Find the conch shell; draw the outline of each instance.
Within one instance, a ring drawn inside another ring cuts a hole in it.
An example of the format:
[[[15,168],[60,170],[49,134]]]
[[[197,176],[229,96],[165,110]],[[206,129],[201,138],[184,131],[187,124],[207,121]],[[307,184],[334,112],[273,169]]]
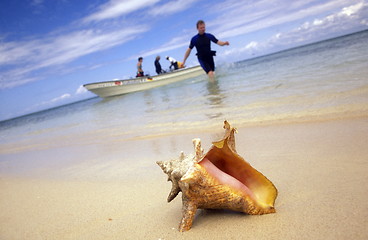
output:
[[[227,209],[242,212],[253,215],[271,213],[275,213],[274,203],[277,196],[277,190],[273,183],[244,160],[236,151],[234,134],[237,129],[231,128],[229,123],[224,121],[225,135],[222,140],[215,142],[209,151],[205,155],[202,150],[200,139],[193,139],[195,151],[195,155],[186,156],[182,153],[178,160],[158,161],[157,163],[168,176],[168,181],[172,181],[172,188],[167,200],[170,202],[182,191],[182,212],[183,216],[179,227],[179,231],[186,231],[191,228],[197,209]]]

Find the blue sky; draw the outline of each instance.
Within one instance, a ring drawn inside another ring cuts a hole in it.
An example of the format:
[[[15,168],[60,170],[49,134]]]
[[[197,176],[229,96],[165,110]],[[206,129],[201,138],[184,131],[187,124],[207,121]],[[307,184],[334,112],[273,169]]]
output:
[[[166,69],[170,64],[162,57],[169,55],[181,61],[188,46],[191,37],[197,33],[195,25],[198,19],[206,20],[207,32],[214,34],[218,39],[230,42],[230,46],[220,47],[214,44],[212,48],[218,52],[215,60],[217,65],[246,59],[358,31],[368,29],[368,0],[217,0],[213,1],[195,0],[177,0],[173,1],[147,0],[13,0],[0,2],[0,120],[7,119],[95,96],[81,86],[86,83],[111,80],[117,78],[128,78],[135,76],[137,57],[144,56],[143,68],[146,73],[155,74],[153,61],[157,55],[162,55],[161,64]],[[194,49],[187,61],[187,66],[197,65]]]

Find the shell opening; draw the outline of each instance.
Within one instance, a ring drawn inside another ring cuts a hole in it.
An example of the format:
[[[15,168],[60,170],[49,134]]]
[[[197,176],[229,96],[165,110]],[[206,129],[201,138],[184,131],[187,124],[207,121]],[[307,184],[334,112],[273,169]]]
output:
[[[275,199],[277,195],[277,191],[273,184],[262,174],[255,169],[240,156],[231,150],[225,141],[222,148],[214,147],[207,153],[199,164],[206,168],[207,171],[212,171],[214,176],[222,183],[230,185],[244,192],[253,199],[260,205],[264,207],[272,207],[273,209]]]
[[[252,191],[243,183],[234,177],[226,173],[220,169],[215,166],[209,159],[205,158],[199,163],[202,167],[203,167],[214,177],[222,184],[228,185],[233,188],[243,192],[247,195],[254,199],[255,199],[255,197]]]

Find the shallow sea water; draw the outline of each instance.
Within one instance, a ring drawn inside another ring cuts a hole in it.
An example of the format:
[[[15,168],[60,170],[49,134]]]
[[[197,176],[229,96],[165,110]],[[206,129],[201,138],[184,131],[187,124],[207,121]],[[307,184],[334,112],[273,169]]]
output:
[[[251,125],[301,122],[368,116],[368,41],[368,31],[358,33],[244,61],[217,66],[215,82],[209,82],[205,75],[150,90],[104,99],[98,97],[64,106],[6,121],[0,122],[0,162],[19,161],[24,169],[38,163],[23,163],[30,151],[34,158],[39,150],[50,151],[48,156],[62,157],[63,161],[80,150],[81,156],[86,155],[84,147],[98,158],[110,151],[112,156],[114,151],[108,147],[129,146],[128,142],[133,140],[148,139],[188,132],[213,131],[222,127],[223,120],[227,119],[234,126],[239,127]],[[0,173],[12,170],[0,165]]]

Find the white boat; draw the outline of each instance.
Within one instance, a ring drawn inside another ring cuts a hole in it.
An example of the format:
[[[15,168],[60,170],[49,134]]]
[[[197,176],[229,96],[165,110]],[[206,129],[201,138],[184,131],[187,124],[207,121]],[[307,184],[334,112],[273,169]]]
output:
[[[161,86],[180,81],[190,78],[205,74],[200,65],[193,67],[180,69],[158,75],[141,77],[130,79],[120,80],[116,80],[86,84],[83,86],[88,90],[103,98],[108,97],[139,91],[150,89],[156,87]]]

